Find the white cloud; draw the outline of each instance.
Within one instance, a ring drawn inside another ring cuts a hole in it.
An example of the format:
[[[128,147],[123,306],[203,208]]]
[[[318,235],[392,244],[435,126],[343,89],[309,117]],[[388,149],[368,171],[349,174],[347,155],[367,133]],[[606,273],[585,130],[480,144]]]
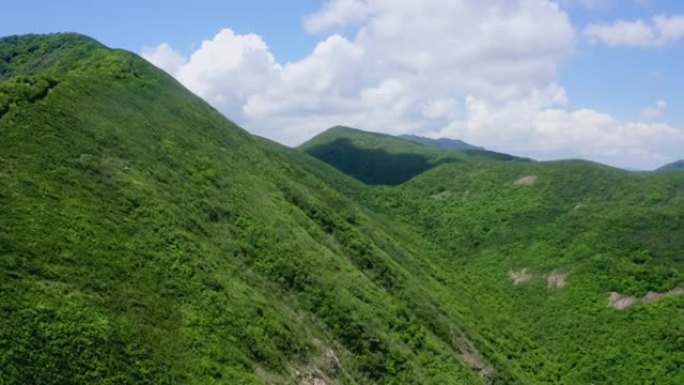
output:
[[[593,24],[589,25],[585,28],[584,33],[595,42],[599,41],[611,47],[622,46],[637,46],[646,47],[658,45],[656,33],[653,29],[642,20],[638,20],[633,22],[617,21],[611,24]]]
[[[610,0],[557,0],[562,6],[567,8],[580,7],[590,11],[601,11],[612,8],[617,4],[623,5],[622,1]],[[632,0],[633,3],[640,6],[648,6],[652,4],[654,0]]]
[[[176,77],[191,90],[211,103],[230,117],[240,118],[242,106],[250,96],[263,92],[279,75],[281,68],[260,36],[252,34],[246,35],[238,35],[229,29],[225,29],[216,34],[213,39],[202,42],[201,46],[191,56],[188,62],[181,66],[176,73]]]
[[[538,90],[546,88],[555,79],[558,67],[574,48],[574,31],[566,15],[551,1],[490,1],[486,6],[479,2],[409,1],[372,0],[364,1],[333,0],[325,5],[322,10],[306,19],[310,29],[321,30],[329,27],[354,25],[356,33],[352,40],[335,35],[323,41],[309,57],[285,66],[280,80],[272,85],[267,92],[253,96],[245,107],[245,116],[262,128],[270,126],[273,119],[289,113],[291,119],[302,116],[303,107],[323,121],[326,117],[338,119],[339,113],[344,113],[344,121],[367,129],[398,133],[410,131],[420,133],[448,126],[459,113],[465,95],[476,94],[500,103],[513,98],[540,97]],[[291,143],[306,140],[310,132],[303,131],[297,134],[270,132],[279,139]],[[352,17],[345,9],[363,9],[364,18]],[[307,73],[304,81],[299,73]]]
[[[458,108],[459,110],[459,101],[453,98],[433,98],[420,105],[420,110],[423,117],[433,120],[444,118],[452,120],[456,119],[459,115]]]
[[[659,100],[652,106],[647,106],[642,109],[640,114],[642,118],[653,120],[658,119],[663,117],[667,111],[667,102],[663,100]]]
[[[681,131],[663,124],[623,122],[594,110],[564,111],[567,96],[563,87],[557,83],[557,73],[566,58],[575,52],[576,35],[568,17],[556,2],[548,0],[490,0],[486,2],[429,0],[330,0],[318,12],[305,18],[304,27],[314,33],[342,27],[350,36],[334,34],[322,39],[307,57],[288,63],[278,63],[263,40],[258,35],[240,35],[226,29],[204,43],[187,59],[178,57],[170,47],[163,45],[147,52],[144,57],[175,75],[182,83],[252,132],[290,145],[300,143],[328,127],[339,124],[393,134],[407,133],[460,138],[495,150],[548,159],[562,157],[582,157],[629,167],[654,167],[681,155],[684,139]],[[676,18],[663,18],[652,25],[660,37],[678,35]]]
[[[308,16],[304,18],[304,26],[307,31],[313,33],[319,32],[332,27],[341,27],[350,24],[362,22],[372,13],[372,7],[368,2],[361,0],[337,0],[327,2],[322,10],[314,14]]]
[[[684,15],[678,15],[668,16],[661,15],[653,17],[649,22],[643,20],[627,21],[619,20],[611,23],[595,24],[590,24],[584,29],[584,33],[588,38],[594,42],[601,42],[611,47],[624,46],[647,47],[660,47],[680,41],[684,38]]]
[[[165,43],[153,48],[142,49],[142,57],[173,75],[187,87],[231,117],[238,117],[241,113],[242,106],[250,96],[263,91],[281,69],[270,52],[265,42],[258,35],[236,35],[231,29],[223,29],[210,40],[206,40],[188,59],[182,56]]]
[[[657,30],[661,40],[665,43],[675,42],[684,38],[684,15],[678,15],[668,16],[660,15],[653,18],[654,29]]]
[[[606,9],[613,5],[613,0],[560,0],[560,4],[566,7],[570,8],[575,6],[579,6],[588,10],[601,10]]]
[[[162,43],[156,47],[144,47],[141,53],[141,56],[155,65],[160,68],[171,74],[175,74],[182,65],[185,64],[186,60],[182,55],[172,49],[170,45],[166,43]]]
[[[654,168],[681,156],[681,150],[684,146],[684,131],[665,124],[621,121],[609,115],[590,109],[584,109],[569,111],[557,108],[537,108],[522,102],[512,102],[504,108],[493,109],[484,102],[473,98],[469,103],[469,127],[464,138],[475,143],[482,143],[486,140],[490,147],[530,156],[537,159],[582,158],[630,168]]]

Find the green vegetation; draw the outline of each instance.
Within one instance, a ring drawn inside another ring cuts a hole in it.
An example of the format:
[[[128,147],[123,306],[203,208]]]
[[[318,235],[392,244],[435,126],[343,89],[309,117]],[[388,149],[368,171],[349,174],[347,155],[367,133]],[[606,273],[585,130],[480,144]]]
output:
[[[0,119],[0,209],[0,307],[0,384],[180,383],[296,383],[317,375],[339,383],[479,383],[478,376],[453,356],[449,327],[458,323],[455,312],[418,284],[438,285],[424,267],[429,255],[417,254],[428,248],[420,241],[381,221],[325,184],[307,168],[322,170],[325,166],[309,157],[247,134],[159,70],[131,53],[108,49],[80,35],[62,34],[0,39],[3,78],[0,85],[7,109]]]
[[[395,185],[400,184],[429,169],[443,163],[460,161],[460,158],[445,156],[438,150],[431,151],[423,145],[393,138],[387,135],[367,133],[347,127],[337,126],[326,131],[307,142],[300,148],[309,154],[330,164],[345,173],[358,179],[367,184]]]
[[[608,306],[609,293],[616,292],[626,297],[644,298],[650,292],[666,293],[684,285],[684,177],[681,173],[632,173],[582,161],[569,161],[534,163],[526,162],[472,161],[464,158],[462,162],[441,165],[419,175],[399,186],[361,186],[349,193],[359,202],[390,219],[402,221],[407,227],[447,251],[448,257],[436,262],[450,282],[467,285],[477,300],[472,306],[477,306],[496,325],[477,324],[474,331],[498,348],[490,354],[505,354],[533,377],[532,382],[587,383],[642,383],[675,384],[684,382],[684,297],[675,295],[652,302],[638,301],[622,311]],[[542,350],[543,362],[533,360],[537,357],[519,355],[519,348],[506,343],[514,335],[526,336],[531,346]],[[385,144],[388,149],[397,148],[394,137]],[[551,377],[539,376],[553,366]],[[383,145],[375,140],[373,149],[382,149]],[[422,154],[422,150],[415,146],[412,153]]]
[[[169,77],[132,53],[107,48],[76,33],[0,38],[0,311],[0,384],[261,384],[313,384],[313,378],[328,384],[531,384],[642,383],[675,384],[684,381],[684,297],[672,295],[653,302],[641,301],[621,311],[606,306],[609,291],[642,297],[649,291],[667,292],[683,282],[684,175],[676,173],[632,174],[584,162],[539,163],[484,151],[447,151],[391,137],[343,128],[331,129],[302,148],[361,179],[355,179],[304,153],[249,135]],[[514,286],[506,274],[527,268],[532,280]],[[543,275],[564,276],[564,287],[549,288]]]
[[[327,130],[303,144],[300,149],[317,158],[324,161],[345,173],[367,184],[374,185],[399,185],[424,172],[441,164],[465,161],[475,161],[481,159],[493,159],[505,161],[529,161],[529,160],[476,148],[471,146],[460,152],[449,151],[434,143],[424,141],[408,140],[377,133],[369,133],[346,127],[337,126]]]

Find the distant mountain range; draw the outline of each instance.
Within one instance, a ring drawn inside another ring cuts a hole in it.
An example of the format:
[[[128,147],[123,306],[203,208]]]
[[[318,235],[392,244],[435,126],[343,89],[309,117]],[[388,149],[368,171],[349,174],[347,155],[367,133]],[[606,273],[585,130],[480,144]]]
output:
[[[655,170],[655,171],[659,172],[677,170],[684,170],[684,159],[682,160],[676,161],[672,163],[663,166]]]
[[[453,139],[443,138],[435,139],[429,138],[413,135],[400,135],[397,137],[404,139],[423,144],[442,149],[449,150],[485,150],[484,147],[475,146],[458,139]]]
[[[416,176],[441,164],[461,162],[508,161],[530,162],[530,159],[489,151],[458,140],[446,139],[432,139],[411,135],[393,136],[385,134],[367,132],[350,127],[336,126],[323,132],[301,145],[300,149],[337,168],[341,171],[370,185],[395,185],[403,183]]]

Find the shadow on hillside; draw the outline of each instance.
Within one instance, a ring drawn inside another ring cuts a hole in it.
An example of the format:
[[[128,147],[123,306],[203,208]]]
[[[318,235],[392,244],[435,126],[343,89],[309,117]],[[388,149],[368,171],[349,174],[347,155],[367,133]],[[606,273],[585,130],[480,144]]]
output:
[[[415,176],[440,164],[461,161],[458,159],[450,158],[443,159],[437,162],[431,162],[427,156],[407,153],[391,153],[377,149],[366,149],[355,146],[349,138],[339,138],[329,143],[312,147],[306,151],[311,155],[335,167],[341,171],[367,184],[374,185],[396,185],[406,182]]]

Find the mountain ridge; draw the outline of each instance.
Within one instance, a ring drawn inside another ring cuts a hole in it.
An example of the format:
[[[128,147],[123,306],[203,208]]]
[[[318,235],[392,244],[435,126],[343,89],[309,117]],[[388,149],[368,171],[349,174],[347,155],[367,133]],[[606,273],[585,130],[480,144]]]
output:
[[[434,139],[420,136],[416,135],[404,134],[406,135],[400,135],[397,137],[405,139],[416,142],[447,150],[487,150],[483,147],[472,145],[463,141],[459,139],[442,138]]]
[[[532,160],[486,150],[466,148],[462,150],[446,149],[387,134],[368,132],[353,128],[341,126],[335,126],[324,131],[297,147],[301,150],[336,167],[343,172],[371,185],[394,185],[401,184],[422,173],[446,163],[494,160],[528,162]]]

